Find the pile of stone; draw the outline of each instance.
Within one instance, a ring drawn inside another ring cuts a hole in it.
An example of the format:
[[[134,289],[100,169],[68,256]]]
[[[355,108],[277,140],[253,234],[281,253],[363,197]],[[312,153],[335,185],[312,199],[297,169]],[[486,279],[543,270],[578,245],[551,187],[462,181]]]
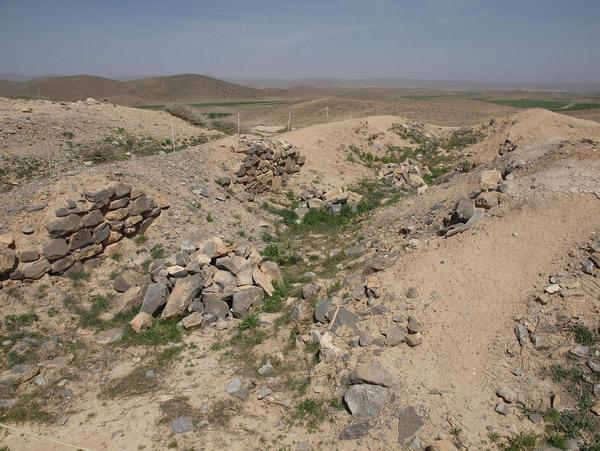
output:
[[[385,163],[380,166],[378,173],[378,178],[398,188],[406,188],[406,187],[423,191],[427,185],[423,178],[426,175],[432,176],[431,171],[425,166],[421,166],[418,161],[408,158],[403,163]]]
[[[290,144],[281,140],[254,140],[243,144],[245,157],[236,173],[235,182],[245,185],[245,190],[254,194],[260,194],[277,189],[286,184],[292,174],[299,172],[306,159]]]
[[[503,180],[501,172],[496,170],[488,170],[482,172],[480,176],[480,189],[471,193],[471,196],[463,196],[457,202],[451,214],[444,218],[444,227],[440,229],[440,234],[448,237],[468,229],[482,218],[485,211],[489,210],[494,207],[498,206],[508,191],[508,186],[507,182]]]
[[[311,188],[302,192],[299,197],[301,201],[299,206],[295,210],[295,212],[301,220],[311,209],[320,210],[327,210],[334,214],[340,214],[346,204],[352,211],[356,211],[362,199],[362,195],[355,192],[346,190],[339,188],[327,191],[319,188]]]
[[[43,244],[15,250],[14,238],[9,235],[4,235],[0,241],[0,279],[8,277],[13,280],[38,279],[48,273],[57,274],[82,268],[82,262],[97,256],[102,253],[105,247],[118,241],[124,236],[129,237],[145,232],[157,216],[162,212],[152,198],[138,190],[132,190],[129,185],[118,184],[95,192],[85,192],[78,201],[69,200],[66,206],[55,210],[55,217],[44,225],[50,239]]]
[[[136,286],[134,282],[130,282],[126,294],[130,308],[140,308],[139,314],[131,321],[132,328],[139,333],[151,327],[154,316],[160,313],[162,319],[182,318],[182,324],[185,328],[206,327],[219,320],[229,317],[243,318],[248,315],[251,308],[262,304],[263,300],[274,293],[274,284],[283,282],[278,264],[264,260],[254,247],[242,245],[235,247],[228,245],[220,238],[214,237],[197,244],[187,241],[182,244],[178,252],[165,259],[154,261],[149,268],[151,272],[151,282],[144,287]]]

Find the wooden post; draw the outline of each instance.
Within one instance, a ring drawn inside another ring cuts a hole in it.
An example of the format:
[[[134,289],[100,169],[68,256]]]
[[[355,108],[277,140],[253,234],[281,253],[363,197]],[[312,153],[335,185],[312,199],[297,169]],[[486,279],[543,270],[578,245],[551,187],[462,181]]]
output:
[[[172,147],[174,153],[176,149],[175,140],[175,135],[174,128],[173,119],[171,116],[171,123],[172,141]]]
[[[290,131],[291,129],[291,110],[289,113],[288,120],[287,131]]]

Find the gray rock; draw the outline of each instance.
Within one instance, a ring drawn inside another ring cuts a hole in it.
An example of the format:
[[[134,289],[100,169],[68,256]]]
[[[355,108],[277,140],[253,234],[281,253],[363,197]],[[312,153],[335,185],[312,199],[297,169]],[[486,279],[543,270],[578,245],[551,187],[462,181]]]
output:
[[[495,409],[496,412],[502,415],[509,415],[511,412],[511,407],[503,401],[499,401],[496,406]]]
[[[262,386],[257,389],[256,394],[258,400],[261,400],[271,395],[272,393],[272,389],[266,386]]]
[[[327,316],[328,312],[332,309],[333,305],[331,300],[327,299],[324,299],[317,302],[315,306],[315,320],[318,322],[325,323],[329,321]]]
[[[50,263],[46,258],[42,258],[34,262],[26,263],[19,267],[25,279],[33,279],[37,280],[50,271],[51,267]]]
[[[233,378],[228,384],[226,388],[227,393],[233,397],[243,400],[247,400],[249,393],[248,387],[244,386],[239,378]]]
[[[202,298],[204,306],[204,312],[213,315],[218,319],[225,319],[229,312],[229,307],[227,303],[221,299],[210,296],[211,295],[204,294]]]
[[[17,257],[20,262],[25,263],[36,261],[40,256],[39,250],[35,249],[23,249],[18,251],[17,252]]]
[[[320,285],[313,283],[309,284],[307,284],[303,286],[302,290],[303,298],[307,300],[309,300],[315,297],[319,292],[321,288]]]
[[[454,210],[449,224],[465,223],[474,215],[475,211],[475,207],[473,202],[471,198],[465,197],[461,197],[457,202],[454,208]]]
[[[365,436],[372,427],[371,421],[367,420],[352,422],[344,428],[339,436],[340,440],[354,440]]]
[[[164,309],[161,315],[161,318],[166,319],[176,317],[182,315],[192,301],[202,289],[205,279],[202,274],[196,274],[182,279],[178,279],[168,299]]]
[[[411,438],[424,424],[421,418],[412,406],[408,406],[398,413],[398,443],[403,444],[408,442]]]
[[[83,195],[88,202],[96,203],[108,200],[115,195],[114,187],[110,187],[96,192],[84,192]]]
[[[374,418],[381,412],[389,396],[389,391],[387,388],[374,385],[362,384],[360,385],[354,385],[347,390],[344,396],[344,400],[353,416],[361,418]]]
[[[34,233],[34,230],[32,226],[28,224],[24,224],[21,229],[22,233],[26,235],[30,235]]]
[[[245,270],[251,269],[252,265],[250,261],[247,260],[243,257],[235,255],[237,256],[229,257],[229,256],[218,258],[215,263],[218,268],[225,269],[235,275]]]
[[[65,256],[69,253],[69,248],[65,240],[61,238],[52,239],[45,243],[42,247],[42,252],[45,257],[50,260],[56,260],[61,258]]]
[[[383,332],[386,337],[385,342],[386,346],[395,346],[405,342],[408,331],[405,327],[396,324],[391,326]]]
[[[0,409],[9,409],[13,407],[17,404],[18,400],[17,398],[14,398],[10,399],[0,399]]]
[[[378,255],[368,260],[365,264],[364,268],[366,274],[369,274],[381,271],[393,265],[395,261],[395,259],[391,257],[382,255]]]
[[[59,238],[70,234],[77,231],[83,227],[83,223],[80,216],[73,214],[68,215],[68,216],[50,221],[46,224],[46,228],[51,238]]]
[[[529,332],[528,330],[524,325],[519,323],[520,324],[515,325],[514,330],[514,332],[521,346],[524,346],[527,342],[528,336],[529,338]]]
[[[410,299],[414,299],[418,298],[418,292],[417,288],[413,287],[411,287],[407,290],[406,295],[406,297]]]
[[[68,255],[52,263],[51,267],[50,272],[54,274],[59,273],[68,269],[73,266],[74,262],[75,264],[74,258],[70,255]]]
[[[588,360],[587,364],[590,369],[595,373],[600,373],[600,364],[596,363],[591,360]]]
[[[191,418],[183,416],[175,419],[170,422],[170,426],[172,431],[176,434],[180,434],[188,432],[193,429],[193,424]]]
[[[130,202],[129,207],[129,214],[132,216],[143,215],[152,211],[155,207],[153,200],[145,195],[143,195]]]
[[[378,385],[386,387],[390,387],[392,383],[392,375],[384,369],[377,363],[370,363],[366,364],[362,364],[357,366],[350,376],[350,381],[354,384],[367,384]]]
[[[569,350],[570,354],[580,358],[586,358],[588,357],[590,352],[589,347],[588,347],[581,345],[577,345]]]
[[[421,324],[417,321],[415,317],[409,315],[408,320],[408,324],[407,328],[409,333],[414,334],[420,332],[421,332],[422,328]]]
[[[72,235],[69,240],[69,246],[70,250],[80,249],[81,248],[89,245],[93,243],[94,241],[90,232],[88,229],[81,229]]]
[[[162,283],[158,282],[149,284],[144,297],[140,311],[147,314],[152,316],[159,308],[166,304],[169,291],[166,285]]]
[[[587,259],[580,263],[582,271],[587,274],[592,275],[593,275],[595,271],[595,266],[591,259]]]
[[[107,223],[103,223],[95,228],[93,234],[93,241],[96,243],[101,243],[106,240],[110,237],[111,231],[110,227]]]
[[[234,316],[240,318],[245,316],[248,311],[252,306],[260,304],[264,298],[264,292],[260,287],[248,286],[250,287],[242,288],[233,294],[232,313],[233,311]]]
[[[83,222],[84,227],[94,227],[103,222],[104,218],[100,210],[94,210],[85,215],[82,220]]]
[[[298,304],[293,306],[292,311],[291,309],[290,317],[292,321],[298,321],[302,318],[304,314],[304,310],[302,305]]]
[[[354,313],[340,306],[333,314],[331,318],[332,320],[330,330],[334,333],[339,336],[344,335],[351,333],[356,333],[358,330],[357,326],[359,319]]]
[[[496,395],[503,399],[504,401],[508,403],[512,403],[516,401],[517,399],[517,395],[515,391],[508,387],[501,387],[503,388],[499,388],[496,392]]]
[[[139,279],[139,274],[132,270],[126,270],[115,278],[112,283],[114,289],[118,292],[123,293],[136,284],[138,277]]]
[[[269,361],[266,364],[262,366],[258,369],[258,373],[262,376],[272,375],[274,372],[274,368]]]

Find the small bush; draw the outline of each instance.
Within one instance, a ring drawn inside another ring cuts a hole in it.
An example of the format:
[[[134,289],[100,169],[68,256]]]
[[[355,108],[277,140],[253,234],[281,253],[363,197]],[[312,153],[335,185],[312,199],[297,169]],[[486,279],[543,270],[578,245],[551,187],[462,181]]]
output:
[[[173,104],[165,106],[165,110],[172,115],[188,122],[191,124],[199,126],[205,126],[206,122],[202,114],[198,112],[195,108],[182,104]]]

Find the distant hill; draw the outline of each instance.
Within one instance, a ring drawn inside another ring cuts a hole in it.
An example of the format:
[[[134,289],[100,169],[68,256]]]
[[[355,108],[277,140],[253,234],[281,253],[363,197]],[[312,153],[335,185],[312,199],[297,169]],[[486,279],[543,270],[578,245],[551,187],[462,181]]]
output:
[[[126,81],[115,80],[96,76],[82,75],[41,78],[23,81],[12,81],[0,80],[0,96],[7,97],[28,97],[59,101],[72,101],[83,100],[90,97],[100,100],[104,99],[122,104],[160,103],[177,102],[198,102],[212,100],[242,99],[246,100],[267,98],[268,93],[260,89],[251,88],[202,75],[192,74],[174,75],[175,76],[152,77]]]

